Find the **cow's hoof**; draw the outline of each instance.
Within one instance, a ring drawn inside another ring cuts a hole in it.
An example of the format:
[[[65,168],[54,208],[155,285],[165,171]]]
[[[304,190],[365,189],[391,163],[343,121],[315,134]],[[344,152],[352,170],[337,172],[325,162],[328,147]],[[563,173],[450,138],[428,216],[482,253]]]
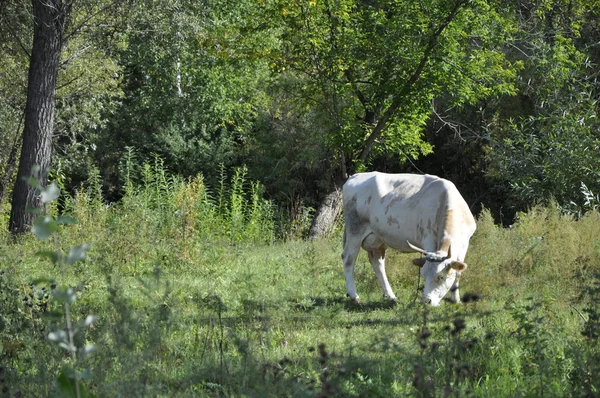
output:
[[[393,297],[385,296],[384,294],[384,302],[385,307],[394,307],[398,302],[397,298],[395,296]]]
[[[346,297],[350,298],[351,302],[355,304],[360,304],[360,300],[359,296],[354,297],[356,298],[351,298],[351,297],[347,292]]]

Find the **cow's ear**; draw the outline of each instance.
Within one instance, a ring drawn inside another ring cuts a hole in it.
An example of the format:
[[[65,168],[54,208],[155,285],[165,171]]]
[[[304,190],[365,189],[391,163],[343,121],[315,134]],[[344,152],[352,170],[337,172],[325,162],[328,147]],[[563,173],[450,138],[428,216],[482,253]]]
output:
[[[458,261],[453,261],[450,266],[453,269],[459,272],[465,271],[464,270],[468,267],[466,263]]]
[[[412,260],[413,264],[418,266],[421,267],[425,264],[426,260],[425,258],[416,258]]]

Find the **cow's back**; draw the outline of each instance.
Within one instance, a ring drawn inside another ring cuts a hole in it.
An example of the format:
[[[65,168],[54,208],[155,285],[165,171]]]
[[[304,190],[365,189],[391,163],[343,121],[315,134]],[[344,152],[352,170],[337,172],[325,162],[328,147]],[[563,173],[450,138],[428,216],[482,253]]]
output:
[[[349,178],[343,188],[344,208],[346,215],[346,225],[350,233],[361,234],[363,239],[373,233],[388,246],[401,251],[411,251],[406,242],[409,241],[429,251],[437,251],[445,238],[450,234],[456,247],[468,245],[468,241],[474,230],[475,223],[468,206],[452,182],[430,175],[402,174],[390,174],[371,172],[356,174]]]

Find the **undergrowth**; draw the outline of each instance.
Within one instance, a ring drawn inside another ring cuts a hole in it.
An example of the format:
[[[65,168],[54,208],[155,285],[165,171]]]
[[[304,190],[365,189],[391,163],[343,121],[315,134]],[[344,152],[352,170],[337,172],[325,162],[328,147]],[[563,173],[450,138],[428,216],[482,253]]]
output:
[[[120,203],[108,204],[101,199],[99,178],[93,178],[72,196],[64,195],[46,209],[53,218],[68,212],[78,223],[58,226],[53,238],[41,242],[28,235],[14,241],[3,231],[0,249],[0,390],[4,396],[69,396],[60,385],[61,371],[73,358],[47,337],[64,327],[65,307],[52,292],[58,286],[74,289],[69,311],[73,320],[83,322],[86,331],[73,335],[72,347],[98,347],[91,356],[79,355],[75,367],[88,392],[97,396],[130,396],[377,397],[404,396],[431,397],[598,396],[600,365],[600,226],[598,213],[591,213],[575,221],[551,208],[534,208],[509,229],[496,226],[487,211],[480,215],[467,259],[469,266],[461,278],[464,304],[425,308],[415,302],[417,271],[410,263],[411,256],[392,252],[386,258],[391,283],[400,301],[393,307],[385,302],[365,254],[360,254],[356,278],[363,293],[363,305],[353,305],[344,298],[344,281],[340,259],[341,237],[308,242],[295,238],[285,229],[298,227],[282,221],[276,207],[263,199],[261,185],[248,181],[244,168],[221,174],[221,186],[207,187],[201,175],[187,180],[169,175],[158,158],[154,162],[135,169],[132,161],[123,161],[124,195]],[[85,258],[64,268],[34,253],[56,251],[56,241],[62,248],[90,243]],[[98,316],[86,325],[89,313]]]

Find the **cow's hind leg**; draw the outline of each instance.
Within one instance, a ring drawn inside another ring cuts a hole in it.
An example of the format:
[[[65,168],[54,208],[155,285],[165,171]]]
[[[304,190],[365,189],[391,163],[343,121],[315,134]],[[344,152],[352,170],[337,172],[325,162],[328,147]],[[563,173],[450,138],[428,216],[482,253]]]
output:
[[[387,278],[385,268],[385,249],[368,249],[368,257],[371,264],[379,282],[379,283],[383,290],[384,297],[391,300],[396,300],[396,297],[393,292]]]
[[[350,236],[346,236],[346,231],[344,234],[344,246],[342,256],[347,289],[347,294],[353,301],[358,302],[359,298],[357,294],[354,276],[354,270],[358,254],[361,248],[360,244],[360,240],[357,240]]]

